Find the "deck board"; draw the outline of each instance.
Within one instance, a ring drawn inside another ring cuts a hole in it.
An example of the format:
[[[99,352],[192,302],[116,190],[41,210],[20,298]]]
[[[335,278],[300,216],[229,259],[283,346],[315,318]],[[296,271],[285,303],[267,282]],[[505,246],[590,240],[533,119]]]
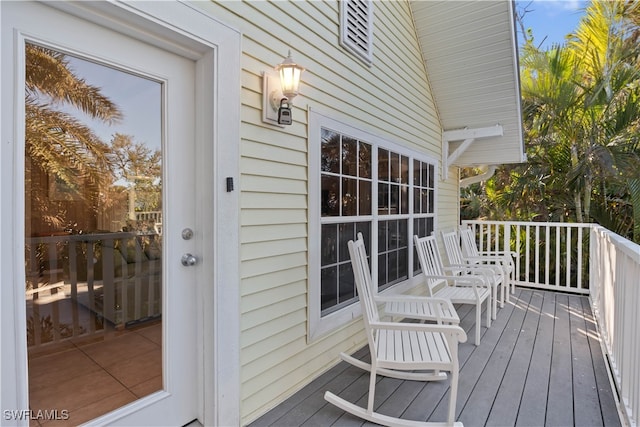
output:
[[[571,352],[570,322],[568,306],[569,295],[562,294],[556,296],[556,307],[554,327],[554,336],[547,406],[547,411],[546,424],[554,426],[567,426],[574,425],[573,421],[573,411],[572,390],[573,378]]]
[[[542,294],[542,305],[528,371],[525,378],[524,388],[515,425],[520,426],[542,426],[545,422],[547,400],[553,339],[553,331],[555,312],[555,293],[547,292]]]
[[[509,304],[504,305],[490,329],[485,327],[483,314],[481,346],[475,347],[472,338],[459,346],[460,368],[459,390],[456,409],[457,419],[467,426],[527,426],[558,425],[621,426],[613,393],[593,317],[587,297],[538,290],[517,289]],[[351,402],[366,407],[369,377],[368,373],[345,363],[341,362],[277,407],[252,423],[252,427],[275,426],[372,426],[324,401],[324,391],[329,390]],[[424,383],[392,379],[378,376],[376,390],[376,411],[392,416],[415,420],[442,421],[446,419],[449,388],[448,381]],[[460,305],[458,311],[463,329],[473,335],[474,308]],[[357,352],[358,357],[368,359],[366,347]]]
[[[489,416],[485,425],[492,426],[515,425],[529,367],[537,330],[540,318],[540,313],[543,297],[538,293],[532,293],[528,308],[525,313],[524,319],[511,355]]]

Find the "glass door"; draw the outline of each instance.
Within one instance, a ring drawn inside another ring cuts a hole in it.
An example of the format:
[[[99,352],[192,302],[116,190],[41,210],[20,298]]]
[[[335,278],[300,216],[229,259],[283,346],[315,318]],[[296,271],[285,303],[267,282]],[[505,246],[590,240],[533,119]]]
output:
[[[24,262],[30,420],[43,424],[54,419],[74,426],[92,420],[111,425],[180,425],[197,418],[196,304],[197,256],[182,256],[194,252],[197,230],[195,219],[196,194],[183,190],[195,187],[194,91],[195,69],[194,62],[83,20],[35,3],[19,4],[27,29],[37,29],[39,36],[23,39],[24,87]]]

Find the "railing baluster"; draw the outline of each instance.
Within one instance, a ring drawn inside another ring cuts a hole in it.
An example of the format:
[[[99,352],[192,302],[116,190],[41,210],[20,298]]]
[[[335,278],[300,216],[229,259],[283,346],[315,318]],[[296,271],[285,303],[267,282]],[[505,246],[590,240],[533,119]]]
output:
[[[526,247],[525,256],[525,280],[526,282],[530,282],[530,238],[531,240],[530,233],[530,226],[531,225],[527,224],[525,230],[525,243]]]
[[[132,240],[134,245],[135,251],[135,275],[134,298],[134,319],[140,319],[142,316],[142,306],[143,302],[142,293],[142,247],[138,237],[133,237]],[[125,324],[129,319],[125,319]],[[128,312],[124,314],[128,316]]]
[[[564,286],[569,289],[571,281],[570,279],[571,265],[571,228],[567,226],[566,231],[566,282]]]
[[[540,264],[540,226],[536,224],[535,228],[536,230],[536,239],[534,242],[533,248],[535,251],[534,257],[535,255],[536,265],[539,266]],[[535,283],[540,283],[540,269],[536,268],[534,272],[535,276]]]
[[[582,282],[582,254],[583,242],[582,244],[583,230],[581,226],[578,229],[577,248],[578,246],[577,253],[577,279],[576,288],[580,288],[583,287]]]
[[[516,270],[517,274],[516,276],[516,280],[519,281],[521,280],[521,269],[520,265],[521,257],[519,256],[520,252],[521,238],[521,227],[518,223],[518,225],[516,225],[516,246],[515,250],[517,251],[518,255],[516,259]]]
[[[561,228],[558,226],[556,226],[556,245],[555,258],[556,262],[555,277],[555,285],[560,288],[561,272]]]
[[[544,255],[545,263],[545,279],[544,284],[549,285],[550,283],[550,250],[549,246],[550,240],[550,226],[546,225],[545,227],[545,257]]]

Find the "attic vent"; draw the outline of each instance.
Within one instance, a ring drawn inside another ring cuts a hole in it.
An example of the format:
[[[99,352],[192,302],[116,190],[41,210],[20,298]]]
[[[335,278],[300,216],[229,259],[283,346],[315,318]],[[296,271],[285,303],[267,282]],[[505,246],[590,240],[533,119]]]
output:
[[[341,0],[341,23],[340,44],[346,49],[360,58],[369,66],[372,62],[373,56],[372,52],[373,44],[373,2],[370,0]]]

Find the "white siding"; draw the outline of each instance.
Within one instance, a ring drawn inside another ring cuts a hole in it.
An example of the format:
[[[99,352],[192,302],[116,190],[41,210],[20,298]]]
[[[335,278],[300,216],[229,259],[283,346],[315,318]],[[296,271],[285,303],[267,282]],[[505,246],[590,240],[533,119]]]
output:
[[[259,2],[196,3],[220,20],[243,32],[242,77],[242,114],[241,141],[228,141],[229,144],[240,143],[241,261],[241,413],[243,424],[252,421],[338,361],[339,351],[353,352],[365,342],[361,323],[356,321],[309,344],[307,337],[308,244],[313,241],[308,235],[307,106],[331,114],[337,119],[439,159],[441,155],[441,129],[431,94],[408,3],[404,2],[375,2],[374,57],[370,68],[339,46],[339,5],[337,1],[311,2]],[[290,48],[295,61],[307,68],[302,78],[301,94],[293,100],[293,124],[284,129],[261,123],[262,93],[262,71],[271,69],[283,60]],[[438,209],[438,214],[452,219],[457,209],[457,182],[452,180],[439,186],[439,200],[447,207]]]

